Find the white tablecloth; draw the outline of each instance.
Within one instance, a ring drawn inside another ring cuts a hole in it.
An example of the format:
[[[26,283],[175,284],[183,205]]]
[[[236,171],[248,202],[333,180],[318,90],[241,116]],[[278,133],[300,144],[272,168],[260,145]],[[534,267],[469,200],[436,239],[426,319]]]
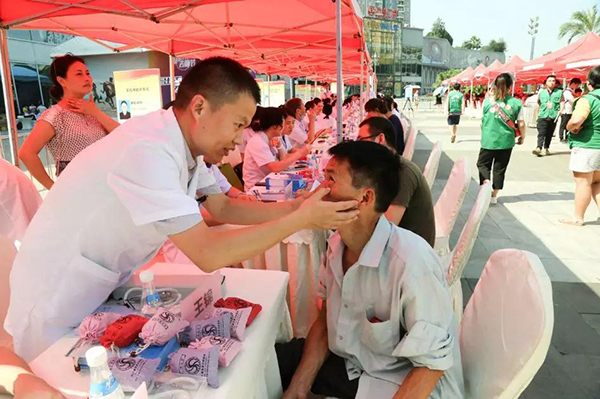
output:
[[[262,305],[263,310],[248,329],[243,342],[243,350],[228,368],[219,368],[220,388],[206,388],[200,397],[204,399],[228,398],[233,399],[246,398],[250,399],[281,398],[282,391],[274,345],[281,324],[285,322],[286,308],[284,298],[289,277],[287,273],[268,271],[258,271],[234,269],[222,269],[221,273],[226,277],[224,295],[240,297]],[[68,398],[88,398],[89,373],[85,372],[76,373],[73,368],[72,359],[64,356],[77,340],[67,335],[53,345],[30,363],[32,370],[39,376],[58,389]],[[167,274],[185,274],[189,276],[202,273],[194,265],[157,264],[151,268],[155,274],[157,285],[160,285],[160,276]]]

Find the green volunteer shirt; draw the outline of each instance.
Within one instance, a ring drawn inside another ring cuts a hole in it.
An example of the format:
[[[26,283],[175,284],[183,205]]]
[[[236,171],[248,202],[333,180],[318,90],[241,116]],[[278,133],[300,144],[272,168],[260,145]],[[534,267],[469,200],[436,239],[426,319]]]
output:
[[[459,91],[451,91],[448,96],[448,100],[449,114],[452,115],[460,115],[462,112],[462,107],[464,95]]]
[[[590,107],[590,113],[582,125],[581,131],[577,134],[569,134],[570,148],[576,147],[594,149],[600,150],[600,99],[588,94],[582,97],[588,100]],[[590,93],[600,96],[600,89],[596,89]]]
[[[418,166],[414,163],[400,156],[401,164],[399,173],[400,179],[400,189],[398,194],[391,204],[407,207],[398,227],[411,231],[425,239],[433,248],[435,241],[435,219],[431,192],[427,181]]]
[[[542,89],[539,93],[538,102],[539,100],[539,110],[538,119],[547,119],[545,118],[555,119],[558,115],[560,109],[560,105],[563,93],[563,90],[559,89],[556,89],[550,94],[547,89]],[[551,108],[546,107],[548,102],[552,103],[551,104]]]
[[[481,128],[482,132],[481,145],[483,149],[493,150],[512,149],[515,145],[515,131],[501,119],[489,98],[486,98],[483,105],[483,115]],[[496,101],[499,106],[515,125],[522,108],[522,102],[519,100],[509,95],[502,101]]]

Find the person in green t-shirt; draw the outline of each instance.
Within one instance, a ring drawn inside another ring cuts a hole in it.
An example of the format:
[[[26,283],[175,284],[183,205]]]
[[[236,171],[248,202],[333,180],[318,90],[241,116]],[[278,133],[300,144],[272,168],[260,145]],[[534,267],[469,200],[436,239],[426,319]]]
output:
[[[545,81],[545,88],[541,89],[538,95],[539,110],[537,124],[538,136],[537,147],[531,152],[540,158],[543,154],[541,149],[544,149],[544,155],[550,155],[549,149],[557,123],[558,117],[561,110],[561,103],[563,95],[563,91],[557,87],[557,80],[555,75],[549,75]]]
[[[508,92],[514,82],[511,74],[503,73],[498,76],[493,84],[492,91],[485,100],[483,104],[482,132],[481,147],[477,163],[479,172],[480,184],[491,179],[490,173],[493,173],[493,189],[491,203],[497,205],[497,197],[504,184],[505,175],[515,142],[520,146],[524,142],[526,127],[524,121],[524,110],[521,101],[511,96]]]
[[[453,86],[453,90],[448,94],[447,103],[447,108],[448,124],[451,129],[451,141],[453,144],[456,140],[457,128],[460,122],[460,117],[465,107],[464,96],[460,89],[461,87],[459,83],[455,83]]]
[[[585,212],[593,198],[600,210],[600,65],[588,72],[588,85],[589,93],[576,100],[572,116],[567,126],[569,132],[569,143],[571,150],[570,164],[569,166],[573,173],[576,184],[575,197],[575,209],[574,216],[559,219],[560,222],[577,226],[583,226]]]

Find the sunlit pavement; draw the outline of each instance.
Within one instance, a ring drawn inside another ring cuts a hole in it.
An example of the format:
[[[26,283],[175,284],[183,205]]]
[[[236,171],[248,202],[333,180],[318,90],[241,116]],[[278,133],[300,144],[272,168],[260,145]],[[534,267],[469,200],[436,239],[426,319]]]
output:
[[[515,248],[531,251],[540,257],[552,281],[555,307],[555,326],[552,344],[546,362],[522,398],[600,398],[600,288],[600,215],[597,206],[592,202],[586,215],[584,228],[559,224],[558,219],[573,213],[574,195],[574,183],[568,167],[570,149],[555,138],[551,146],[552,155],[539,158],[530,153],[536,145],[537,130],[530,128],[524,146],[515,147],[507,173],[504,190],[500,194],[499,204],[491,206],[479,232],[479,236],[464,274],[463,287],[466,304],[487,260],[496,249]],[[428,110],[418,110],[412,120],[419,131],[414,159],[423,168],[434,142],[441,141],[444,151],[433,192],[435,201],[445,185],[454,161],[468,157],[473,179],[451,239],[451,245],[455,244],[476,198],[479,183],[476,162],[480,146],[480,120],[463,118],[460,124],[456,143],[450,143],[450,133],[443,114]]]

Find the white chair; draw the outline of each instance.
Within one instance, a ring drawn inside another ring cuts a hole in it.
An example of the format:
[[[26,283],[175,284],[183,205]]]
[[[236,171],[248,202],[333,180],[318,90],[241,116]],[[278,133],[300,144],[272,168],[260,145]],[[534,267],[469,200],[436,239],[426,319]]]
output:
[[[410,131],[408,121],[404,116],[402,113],[400,119],[403,130],[403,133],[405,142],[406,142],[408,135]]]
[[[427,181],[430,188],[431,189],[435,180],[439,166],[442,152],[442,146],[440,141],[436,141],[432,149],[428,160],[425,166],[423,173]]]
[[[539,258],[532,253],[514,249],[504,249],[495,252],[487,262],[480,279],[465,310],[459,334],[465,385],[465,399],[516,399],[527,387],[545,360],[551,342],[554,320],[552,292],[551,282]]]
[[[470,257],[481,224],[488,210],[491,198],[492,188],[490,181],[486,181],[480,188],[475,204],[463,229],[456,245],[452,252],[444,257],[447,273],[447,280],[453,300],[453,308],[459,322],[463,312],[463,297],[460,279]]]
[[[5,331],[3,326],[7,313],[10,297],[9,277],[17,251],[14,245],[12,238],[0,235],[0,347],[12,348],[12,337]]]
[[[415,148],[417,132],[414,128],[415,127],[411,127],[409,136],[405,143],[405,148],[402,155],[405,159],[412,160]]]
[[[449,245],[449,238],[457,219],[469,185],[470,179],[470,170],[467,157],[455,162],[446,185],[434,207],[436,235],[434,248],[438,255],[443,256],[450,252]]]

